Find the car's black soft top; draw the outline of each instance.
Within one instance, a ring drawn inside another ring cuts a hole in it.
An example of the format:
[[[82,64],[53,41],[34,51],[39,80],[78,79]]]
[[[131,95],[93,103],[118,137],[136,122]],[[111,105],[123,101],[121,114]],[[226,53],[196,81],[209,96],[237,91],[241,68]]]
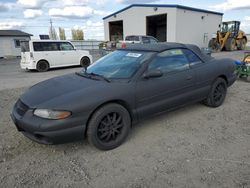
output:
[[[123,50],[140,51],[157,52],[162,52],[166,50],[180,48],[184,48],[188,49],[192,51],[197,55],[203,60],[206,61],[211,59],[212,57],[202,52],[198,46],[191,44],[174,43],[170,42],[161,42],[163,43],[149,44],[128,44],[126,48],[121,48],[118,50]]]

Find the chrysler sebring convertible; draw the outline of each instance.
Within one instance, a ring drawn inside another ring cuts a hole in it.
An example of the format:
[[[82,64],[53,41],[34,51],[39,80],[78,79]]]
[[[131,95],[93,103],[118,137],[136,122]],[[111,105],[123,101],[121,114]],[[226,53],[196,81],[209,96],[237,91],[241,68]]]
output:
[[[197,46],[174,43],[160,43],[151,45],[135,44],[127,48],[118,50],[100,59],[86,69],[79,72],[57,77],[44,81],[33,86],[25,93],[20,97],[14,106],[11,116],[18,130],[31,139],[37,142],[45,144],[53,144],[67,142],[86,137],[91,144],[100,149],[107,150],[117,147],[123,143],[128,135],[132,125],[140,120],[162,112],[172,110],[187,104],[198,102],[202,102],[206,105],[212,107],[219,107],[224,101],[227,92],[227,88],[235,82],[236,76],[234,61],[230,59],[215,59],[210,56],[203,53]]]

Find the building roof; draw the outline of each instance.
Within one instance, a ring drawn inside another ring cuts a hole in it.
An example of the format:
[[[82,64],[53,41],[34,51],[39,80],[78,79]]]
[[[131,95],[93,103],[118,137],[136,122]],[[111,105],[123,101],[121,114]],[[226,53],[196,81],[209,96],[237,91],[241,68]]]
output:
[[[118,11],[103,18],[103,20],[104,20],[115,15],[124,11],[133,7],[150,7],[155,8],[153,7],[162,8],[160,7],[167,8],[175,8],[187,10],[193,11],[206,13],[220,15],[222,16],[223,14],[224,13],[212,11],[201,9],[186,6],[174,4],[132,4]]]
[[[29,37],[34,35],[27,33],[26,33],[22,31],[18,30],[0,30],[0,37],[3,36],[24,36]]]

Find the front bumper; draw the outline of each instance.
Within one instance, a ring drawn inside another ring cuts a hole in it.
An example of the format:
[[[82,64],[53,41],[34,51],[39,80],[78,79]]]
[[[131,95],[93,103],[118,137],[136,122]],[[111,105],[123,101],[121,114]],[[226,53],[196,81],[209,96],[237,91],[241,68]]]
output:
[[[43,144],[56,144],[68,142],[83,139],[85,135],[86,125],[83,123],[86,122],[83,117],[79,116],[80,117],[70,117],[66,119],[62,120],[50,120],[41,118],[33,115],[33,109],[31,109],[26,105],[19,100],[15,105],[12,112],[11,117],[18,131],[22,132],[25,136],[34,141]]]

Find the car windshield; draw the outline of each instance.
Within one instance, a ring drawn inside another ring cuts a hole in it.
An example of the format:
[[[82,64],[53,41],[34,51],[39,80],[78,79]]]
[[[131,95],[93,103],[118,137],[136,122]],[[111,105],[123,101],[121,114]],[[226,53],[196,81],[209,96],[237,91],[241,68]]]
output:
[[[151,52],[133,51],[117,50],[117,51],[105,56],[87,68],[86,73],[89,74],[97,74],[109,79],[128,79],[132,77],[137,71],[142,64],[151,57],[155,53]]]

